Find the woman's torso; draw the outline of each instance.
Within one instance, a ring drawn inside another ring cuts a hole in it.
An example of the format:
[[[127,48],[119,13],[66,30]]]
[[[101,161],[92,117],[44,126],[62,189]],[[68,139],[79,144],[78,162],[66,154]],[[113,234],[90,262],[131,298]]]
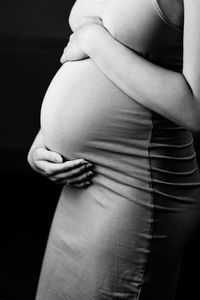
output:
[[[43,104],[41,114],[41,126],[47,147],[62,154],[67,159],[72,159],[83,157],[94,163],[98,169],[98,174],[109,177],[108,184],[110,179],[115,181],[119,173],[123,170],[124,174],[121,178],[121,183],[125,184],[133,179],[145,182],[149,165],[149,158],[150,146],[154,136],[153,132],[156,126],[156,140],[152,154],[161,157],[168,157],[169,152],[172,157],[171,163],[168,159],[162,160],[156,160],[156,167],[160,169],[165,168],[167,172],[188,172],[195,169],[194,152],[191,134],[179,126],[156,114],[129,97],[100,72],[90,58],[85,60],[65,63],[55,76],[47,91]],[[71,26],[76,25],[79,19],[87,14],[98,15],[102,18],[104,24],[114,37],[127,46],[133,49],[149,60],[173,70],[181,72],[182,66],[183,30],[173,23],[161,12],[158,0],[126,0],[126,6],[123,0],[108,0],[102,1],[78,0],[75,5],[70,17]],[[178,156],[178,163],[173,163]],[[189,155],[192,160],[185,159]],[[178,181],[182,181],[183,177],[179,177]],[[97,177],[101,182],[101,176]],[[184,177],[184,182],[188,180]]]
[[[65,63],[57,73],[48,89],[43,102],[41,114],[41,126],[46,144],[50,148],[59,152],[69,159],[81,154],[78,145],[81,149],[90,136],[95,144],[95,139],[99,144],[99,130],[105,137],[108,132],[108,126],[113,127],[112,118],[119,118],[119,123],[121,118],[129,120],[126,123],[128,133],[128,128],[132,128],[134,116],[125,115],[130,111],[135,112],[139,109],[140,115],[144,114],[144,124],[147,119],[151,120],[151,111],[131,99],[117,87],[106,77],[100,71],[90,59],[80,61]],[[122,43],[146,58],[158,64],[174,70],[181,71],[182,67],[182,30],[169,22],[160,15],[156,0],[126,0],[126,5],[124,5],[124,0],[106,0],[102,1],[80,0],[75,3],[70,16],[70,22],[72,29],[82,17],[88,15],[99,15],[102,19],[105,27],[110,31],[112,35]],[[106,115],[109,122],[104,120]]]
[[[65,63],[55,76],[46,93],[41,112],[41,125],[46,145],[51,149],[59,152],[67,159],[83,157],[94,163],[96,173],[89,187],[81,189],[64,186],[57,208],[50,236],[37,299],[105,299],[174,299],[177,275],[183,248],[199,223],[199,208],[200,178],[197,166],[191,133],[141,105],[126,95],[99,71],[91,59]],[[167,68],[180,72],[182,68],[182,49],[183,39],[182,30],[170,22],[162,13],[156,0],[79,0],[75,5],[70,21],[73,28],[83,15],[99,15],[113,36],[148,59]],[[180,16],[184,12],[180,9]]]

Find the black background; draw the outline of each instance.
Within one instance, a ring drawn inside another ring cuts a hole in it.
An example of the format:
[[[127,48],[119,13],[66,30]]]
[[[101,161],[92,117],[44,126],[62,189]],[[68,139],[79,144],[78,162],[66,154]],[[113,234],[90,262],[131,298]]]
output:
[[[53,76],[60,66],[59,60],[70,33],[68,22],[68,15],[74,1],[60,0],[0,0],[0,86],[1,99],[0,104],[0,184],[1,188],[0,217],[0,300],[33,300],[39,275],[43,255],[50,225],[59,194],[61,189],[32,171],[28,165],[26,158],[28,150],[39,128],[39,115],[41,103],[45,92]],[[177,300],[200,299],[199,287],[200,283],[199,273],[200,267],[200,236],[198,232],[185,257],[179,284]],[[200,156],[199,149],[200,143],[199,136],[194,136],[198,159]]]

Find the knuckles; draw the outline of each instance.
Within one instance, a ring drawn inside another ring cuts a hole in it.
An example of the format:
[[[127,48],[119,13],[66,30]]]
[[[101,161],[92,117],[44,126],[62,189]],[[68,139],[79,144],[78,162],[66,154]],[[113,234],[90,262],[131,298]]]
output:
[[[101,18],[97,16],[86,16],[82,18],[80,24],[81,25],[94,23],[97,24],[102,24],[103,22]]]
[[[48,176],[52,176],[54,173],[53,169],[47,166],[44,171],[46,172],[44,173]]]
[[[40,148],[36,148],[34,152],[33,153],[35,159],[39,159],[42,155],[42,149]]]

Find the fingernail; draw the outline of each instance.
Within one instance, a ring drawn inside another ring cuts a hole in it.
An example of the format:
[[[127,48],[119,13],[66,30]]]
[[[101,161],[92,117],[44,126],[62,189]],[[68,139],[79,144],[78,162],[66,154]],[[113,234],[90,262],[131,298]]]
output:
[[[56,156],[56,162],[58,163],[62,163],[62,161],[63,161],[61,156]]]
[[[65,55],[64,55],[60,58],[60,62],[63,63],[68,61]]]
[[[86,167],[89,168],[93,166],[91,163],[87,163]]]
[[[88,171],[90,172],[87,172],[87,176],[90,176],[94,174],[92,171]]]
[[[90,181],[86,181],[85,183],[86,185],[90,185],[92,183]]]

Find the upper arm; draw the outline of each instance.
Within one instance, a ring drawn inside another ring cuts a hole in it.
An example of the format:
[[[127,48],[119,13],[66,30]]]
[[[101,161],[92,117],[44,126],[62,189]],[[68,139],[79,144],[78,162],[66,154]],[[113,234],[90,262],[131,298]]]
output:
[[[200,0],[184,0],[184,43],[183,66],[183,74],[185,77],[192,90],[194,97],[200,100]]]
[[[94,7],[94,1],[92,0],[76,0],[71,10],[69,17],[68,22],[72,31],[74,32],[79,25],[82,18],[86,16],[92,16],[96,14]]]
[[[72,7],[69,15],[68,22],[70,27],[73,32],[74,30],[74,24],[75,26],[74,22],[75,24],[74,19],[74,10],[76,10],[78,0],[75,0],[75,2]]]

